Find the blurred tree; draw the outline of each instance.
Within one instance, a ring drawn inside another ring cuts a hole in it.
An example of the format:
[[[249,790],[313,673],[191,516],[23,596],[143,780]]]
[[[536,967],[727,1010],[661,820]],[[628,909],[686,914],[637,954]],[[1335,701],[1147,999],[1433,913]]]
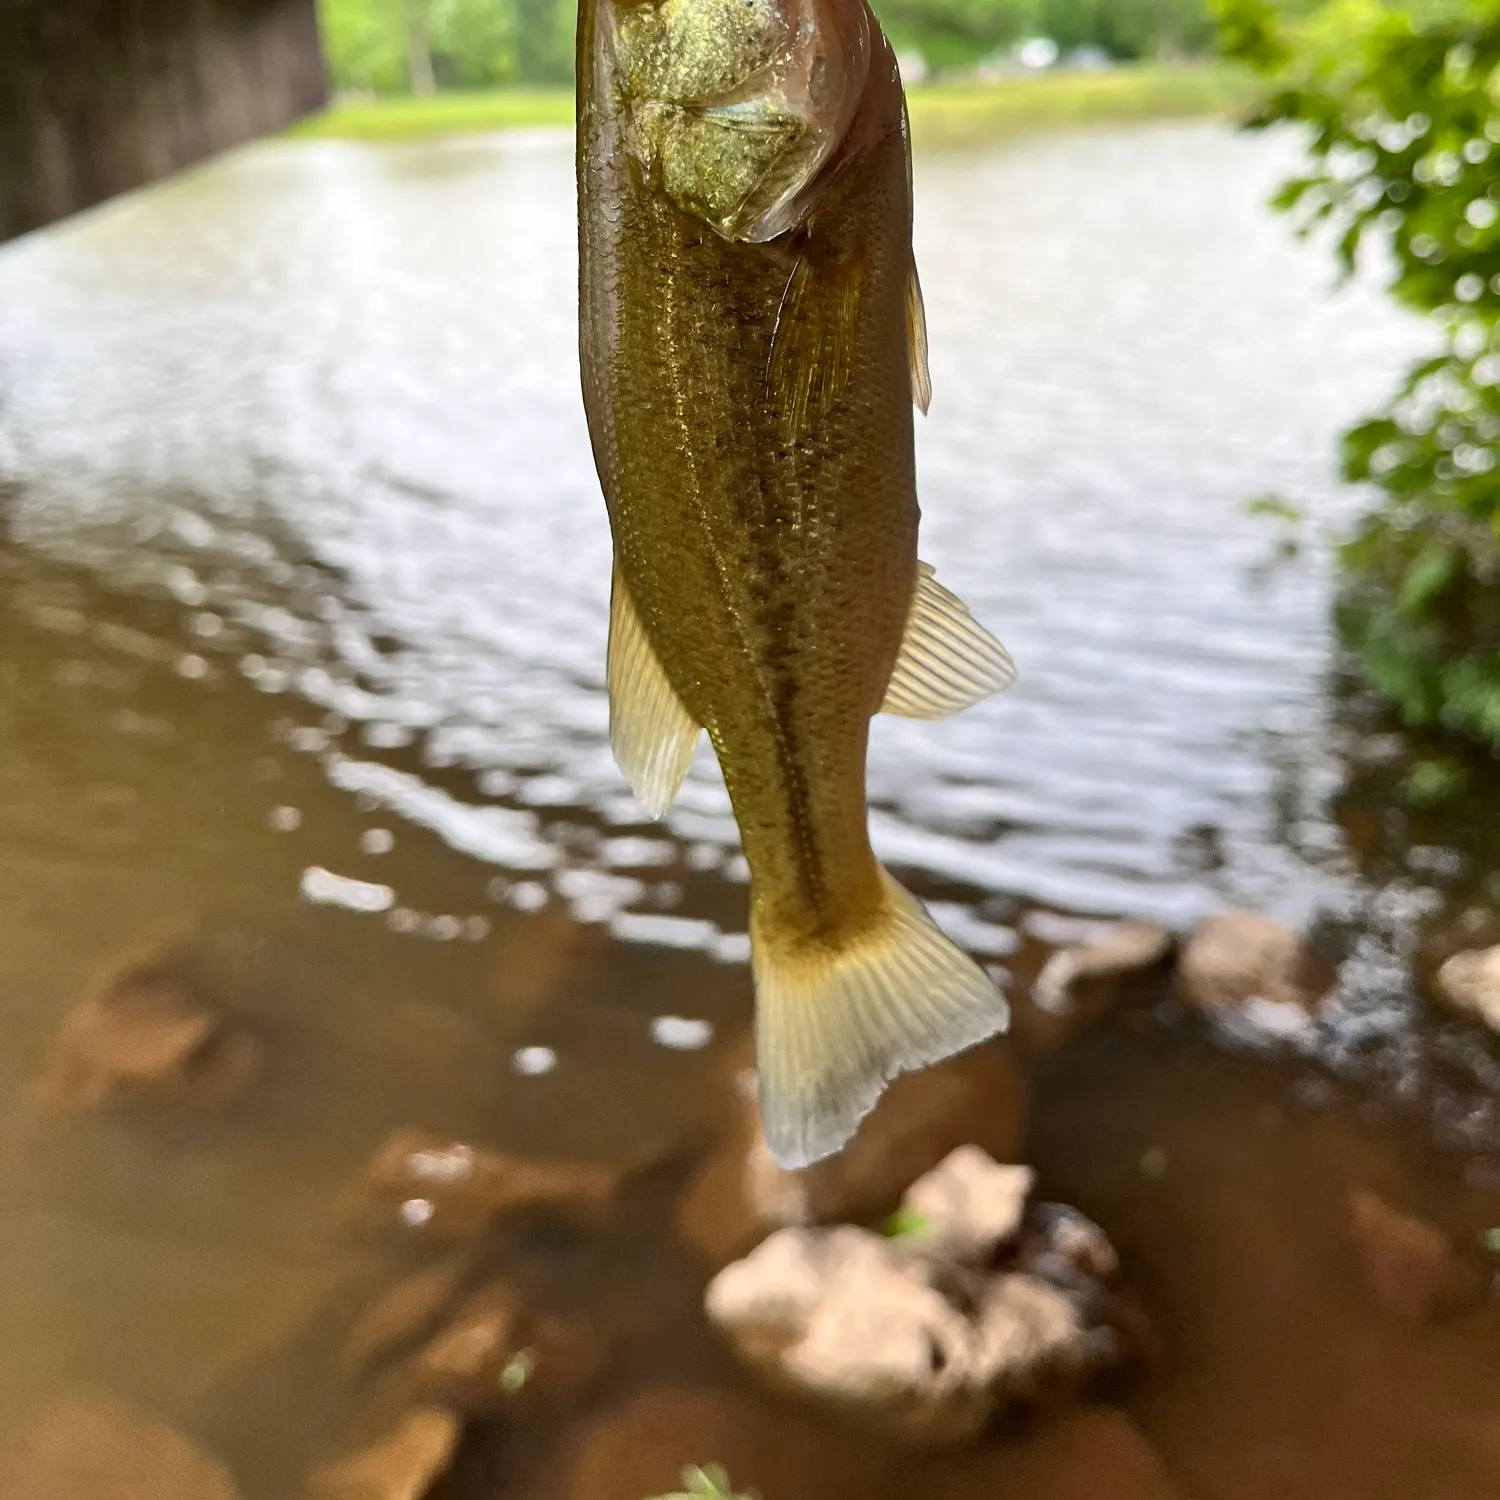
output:
[[[1412,369],[1386,410],[1345,434],[1343,468],[1348,479],[1375,484],[1380,501],[1341,549],[1345,573],[1338,615],[1343,635],[1369,682],[1393,704],[1407,725],[1457,731],[1500,755],[1500,88],[1500,0],[1420,0],[1404,6],[1369,0],[1337,0],[1291,24],[1261,0],[1218,0],[1224,49],[1259,70],[1270,86],[1254,124],[1297,121],[1310,129],[1310,170],[1286,184],[1275,201],[1307,230],[1332,229],[1342,266],[1350,272],[1367,241],[1375,240],[1390,258],[1390,289],[1402,303],[1433,318],[1441,350]]]
[[[566,82],[571,80],[576,0],[321,0],[334,81],[342,88],[378,92],[428,92],[435,84],[478,87],[510,82]],[[1029,35],[1050,35],[1065,49],[1092,44],[1119,58],[1144,58],[1164,52],[1201,52],[1212,39],[1213,27],[1203,0],[875,0],[875,9],[899,50],[919,50],[934,67],[966,66]]]
[[[425,0],[429,8],[430,36],[442,82],[468,88],[514,82],[519,75],[520,37],[523,23],[517,0]]]
[[[379,93],[398,92],[406,86],[408,65],[402,0],[320,0],[325,45],[334,82],[340,89]]]

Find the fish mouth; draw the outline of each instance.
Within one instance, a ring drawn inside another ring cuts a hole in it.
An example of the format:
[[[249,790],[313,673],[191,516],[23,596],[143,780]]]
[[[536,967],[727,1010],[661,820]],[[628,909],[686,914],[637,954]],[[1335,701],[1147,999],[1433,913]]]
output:
[[[848,131],[869,71],[872,24],[864,0],[614,0],[603,7],[600,42],[605,48],[614,106],[623,126],[624,143],[651,185],[682,209],[728,240],[759,243],[776,238],[801,222],[815,181]]]

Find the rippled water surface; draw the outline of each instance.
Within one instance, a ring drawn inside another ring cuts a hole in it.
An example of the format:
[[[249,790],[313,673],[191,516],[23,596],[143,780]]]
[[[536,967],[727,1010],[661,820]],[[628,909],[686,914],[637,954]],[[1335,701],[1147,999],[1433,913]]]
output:
[[[439,146],[269,144],[0,252],[0,745],[0,1081],[18,1104],[3,1156],[0,1419],[49,1382],[84,1376],[130,1391],[213,1436],[253,1497],[278,1495],[333,1428],[329,1405],[296,1367],[243,1393],[261,1334],[320,1288],[319,1214],[388,1129],[414,1124],[553,1153],[622,1158],[694,1128],[719,1106],[703,1054],[658,1045],[664,1013],[736,1034],[748,1015],[743,867],[723,786],[706,748],[666,824],[648,824],[611,763],[603,680],[610,547],[577,395],[570,141],[520,134]],[[925,556],[1011,648],[1022,673],[1013,691],[939,725],[878,720],[869,769],[877,847],[975,953],[1005,965],[1025,910],[1151,917],[1175,928],[1230,902],[1304,924],[1361,911],[1370,899],[1334,814],[1328,570],[1320,543],[1271,568],[1274,536],[1244,503],[1277,492],[1331,527],[1357,502],[1332,477],[1337,430],[1383,398],[1424,337],[1363,282],[1335,293],[1325,251],[1296,245],[1263,201],[1293,158],[1287,144],[1203,125],[1060,137],[918,161],[918,251],[929,312],[935,403],[918,436]],[[25,1090],[58,1018],[99,963],[177,918],[260,935],[236,974],[269,1061],[242,1110],[211,1126],[37,1125]],[[1123,1041],[1041,1094],[1036,1139],[1044,1170],[1129,1219],[1131,1164],[1152,1132],[1250,1129],[1270,1092],[1200,1057],[1188,1083],[1171,1046]],[[1205,1410],[1180,1395],[1188,1367],[1140,1415],[1205,1495],[1248,1495],[1234,1418],[1240,1387],[1207,1422],[1218,1458],[1193,1457]],[[1174,1263],[1165,1219],[1138,1235],[1147,1263]],[[670,1253],[639,1250],[648,1282],[673,1285]],[[1315,1467],[1285,1495],[1346,1495]],[[1108,1109],[1100,1135],[1081,1141],[1067,1123]],[[1240,1163],[1271,1195],[1287,1185],[1264,1164]]]

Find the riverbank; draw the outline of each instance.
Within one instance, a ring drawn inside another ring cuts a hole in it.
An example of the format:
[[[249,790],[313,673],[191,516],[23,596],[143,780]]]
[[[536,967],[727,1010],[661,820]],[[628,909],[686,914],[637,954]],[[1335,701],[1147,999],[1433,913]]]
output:
[[[1127,120],[1231,114],[1249,101],[1254,85],[1245,72],[1218,63],[1122,67],[1100,72],[1061,72],[1011,78],[993,83],[970,81],[921,85],[908,91],[914,135],[921,144],[960,144],[1038,129]],[[568,88],[530,88],[341,102],[292,129],[295,136],[378,141],[448,137],[517,128],[568,125],[573,117],[573,95]]]

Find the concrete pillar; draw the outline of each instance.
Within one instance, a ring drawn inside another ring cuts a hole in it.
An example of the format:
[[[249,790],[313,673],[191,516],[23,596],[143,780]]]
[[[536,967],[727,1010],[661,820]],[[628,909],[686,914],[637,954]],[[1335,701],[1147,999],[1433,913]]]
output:
[[[327,88],[314,0],[0,0],[0,241],[21,234],[265,133],[279,129],[326,102]]]

